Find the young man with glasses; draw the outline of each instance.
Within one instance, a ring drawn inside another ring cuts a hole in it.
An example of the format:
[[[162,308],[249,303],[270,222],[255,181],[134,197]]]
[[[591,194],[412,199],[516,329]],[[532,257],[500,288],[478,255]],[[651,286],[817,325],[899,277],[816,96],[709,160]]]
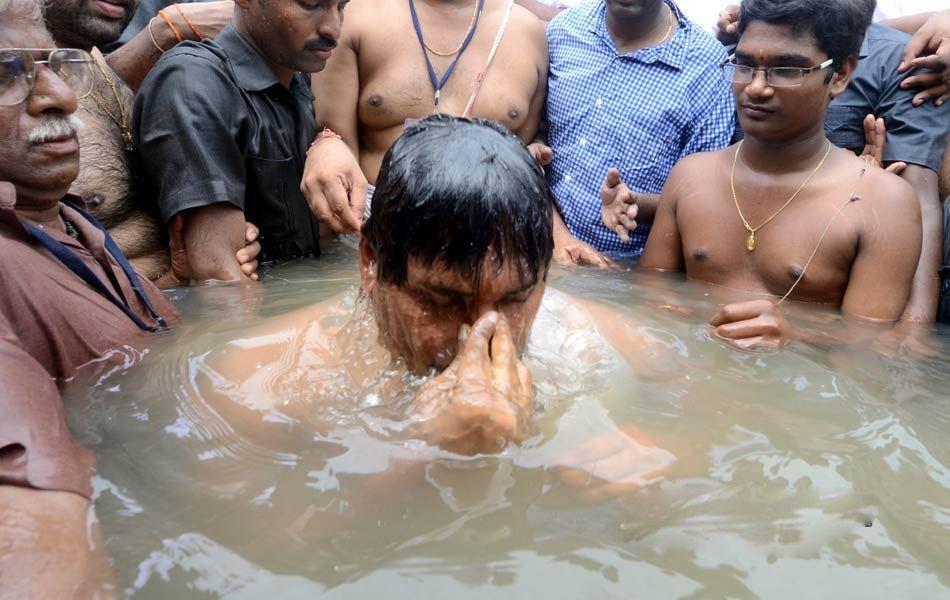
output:
[[[662,194],[657,216],[640,267],[660,271],[685,271],[690,278],[741,291],[745,301],[750,295],[770,298],[727,305],[712,321],[718,336],[743,349],[780,345],[802,335],[785,321],[774,298],[839,307],[846,316],[877,322],[893,322],[899,320],[909,297],[922,242],[920,210],[911,185],[848,151],[835,148],[824,134],[824,119],[830,102],[847,88],[869,20],[859,0],[746,0],[740,22],[741,39],[732,58],[723,67],[724,76],[731,81],[741,124],[746,134],[744,141],[725,150],[687,157],[675,167]]]

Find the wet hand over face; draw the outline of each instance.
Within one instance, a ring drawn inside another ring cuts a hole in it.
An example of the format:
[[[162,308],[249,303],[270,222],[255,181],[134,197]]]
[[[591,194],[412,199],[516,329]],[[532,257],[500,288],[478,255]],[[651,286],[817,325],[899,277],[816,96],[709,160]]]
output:
[[[308,153],[301,188],[315,217],[337,233],[359,233],[363,221],[368,183],[355,157],[347,144],[340,139],[324,138],[313,145]]]
[[[600,190],[602,221],[607,228],[616,233],[623,243],[630,243],[630,233],[636,229],[637,225],[636,219],[639,212],[638,198],[621,179],[619,171],[612,167],[608,172],[606,179]]]
[[[920,106],[930,101],[939,106],[950,98],[950,9],[935,14],[919,29],[905,48],[902,62],[898,69],[898,73],[905,73],[913,69],[919,70],[903,80],[900,86],[904,89],[921,89],[912,102],[916,106]]]
[[[480,318],[470,330],[464,326],[460,336],[460,347],[454,362],[442,373],[423,385],[415,401],[412,418],[415,434],[429,443],[451,452],[466,455],[499,452],[510,442],[518,443],[529,435],[533,410],[531,395],[531,377],[528,368],[518,359],[516,346],[507,320],[500,313],[490,312]]]
[[[786,320],[776,304],[768,300],[757,300],[746,302],[730,304],[724,307],[711,319],[712,334],[734,347],[744,351],[775,349],[781,348],[797,337],[796,331]]]
[[[671,453],[646,442],[637,441],[643,437],[633,426],[627,426],[601,435],[559,456],[555,461],[557,475],[562,483],[575,490],[579,498],[585,502],[595,504],[634,493],[643,487],[658,482],[677,458]]]

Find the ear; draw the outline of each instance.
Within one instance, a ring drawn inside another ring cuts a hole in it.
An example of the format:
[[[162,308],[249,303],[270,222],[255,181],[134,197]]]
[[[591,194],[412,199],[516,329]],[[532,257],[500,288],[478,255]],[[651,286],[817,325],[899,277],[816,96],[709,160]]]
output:
[[[850,56],[843,64],[840,70],[834,73],[831,81],[830,92],[830,97],[833,99],[842,94],[846,89],[857,66],[858,60],[857,56]]]
[[[376,283],[378,275],[378,261],[375,253],[365,238],[361,237],[359,245],[359,257],[361,288],[367,294],[371,293]]]

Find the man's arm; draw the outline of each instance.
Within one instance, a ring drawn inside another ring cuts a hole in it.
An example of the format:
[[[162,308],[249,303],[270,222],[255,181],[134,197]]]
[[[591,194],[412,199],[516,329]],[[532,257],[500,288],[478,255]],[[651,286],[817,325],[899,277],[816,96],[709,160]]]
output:
[[[680,183],[681,178],[688,175],[689,167],[687,158],[676,165],[670,174],[660,198],[650,233],[642,256],[638,264],[638,268],[647,270],[662,271],[681,271],[684,267],[681,238],[679,233],[676,215]]]
[[[859,227],[858,253],[853,265],[842,305],[844,315],[880,322],[893,322],[899,320],[905,309],[920,256],[922,235],[920,207],[913,189],[894,175],[878,171],[873,171],[873,178],[869,177],[864,187],[865,193]],[[868,200],[869,190],[874,190],[874,196]]]
[[[111,575],[101,556],[101,548],[95,551],[88,524],[94,458],[89,451],[76,445],[70,437],[59,392],[49,374],[22,346],[7,318],[0,312],[0,467],[0,598],[87,598],[108,583]]]
[[[245,246],[245,217],[241,210],[228,203],[219,202],[183,211],[183,237],[189,263],[191,280],[200,282],[209,280],[226,281],[237,281],[250,279],[243,271],[235,256],[237,252]]]
[[[115,588],[111,581],[111,573],[98,542],[98,527],[89,528],[90,501],[80,495],[68,492],[45,491],[8,485],[0,485],[0,600],[31,598],[88,598],[111,597],[115,594]]]
[[[932,322],[936,319],[940,281],[939,272],[942,263],[943,249],[943,205],[938,194],[938,177],[936,173],[927,168],[912,164],[907,166],[901,176],[915,190],[920,210],[922,229],[922,242],[920,258],[914,278],[910,296],[902,317],[904,321]]]
[[[348,11],[347,22],[337,46],[323,71],[312,76],[312,86],[315,98],[314,106],[317,123],[340,136],[342,140],[324,136],[309,149],[301,186],[312,212],[322,225],[337,233],[355,233],[359,231],[365,213],[367,181],[358,161],[360,147],[358,115],[359,83],[357,46],[359,6],[353,5]]]
[[[107,56],[106,60],[109,65],[133,90],[137,90],[149,71],[164,53],[176,45],[179,41],[172,29],[160,17],[150,20],[149,25],[127,43]],[[195,31],[203,38],[212,39],[229,23],[234,9],[233,0],[222,0],[214,2],[192,2],[178,5],[191,24],[185,21],[185,17],[174,7],[165,8],[165,14],[171,20],[182,39],[198,41]]]
[[[244,205],[246,180],[245,158],[240,139],[247,125],[241,121],[241,114],[228,106],[241,94],[217,64],[201,56],[183,53],[159,64],[147,78],[136,100],[133,116],[143,166],[152,187],[158,191],[157,202],[164,220],[172,226],[179,217],[192,281],[218,280],[231,281],[245,278],[235,254],[244,247],[245,233]]]

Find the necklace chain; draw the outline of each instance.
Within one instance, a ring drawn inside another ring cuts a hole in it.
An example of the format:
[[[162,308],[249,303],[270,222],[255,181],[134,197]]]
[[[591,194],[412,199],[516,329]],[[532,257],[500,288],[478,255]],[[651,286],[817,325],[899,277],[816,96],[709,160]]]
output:
[[[470,23],[461,41],[454,51],[449,52],[445,52],[434,49],[425,42],[423,42],[426,49],[433,54],[442,57],[450,57],[459,53],[462,49],[468,36],[474,27],[476,22],[479,2],[476,0],[474,2],[474,8]]]
[[[739,216],[744,226],[749,233],[747,240],[746,247],[749,252],[754,252],[757,246],[756,233],[774,219],[792,203],[813,178],[825,163],[833,147],[830,141],[828,142],[827,149],[821,160],[812,172],[802,183],[791,197],[775,212],[757,227],[752,227],[743,214],[737,196],[735,185],[735,176],[736,166],[744,139],[738,145],[735,153],[733,162],[730,182],[733,199]]]
[[[125,111],[119,91],[116,83],[106,72],[99,62],[100,61],[94,59],[97,68],[110,88],[115,99],[118,115],[112,112],[101,97],[95,92],[90,93],[90,97],[100,109],[104,113],[119,127],[126,151],[130,153],[134,151],[133,136],[131,130],[128,125]]]

